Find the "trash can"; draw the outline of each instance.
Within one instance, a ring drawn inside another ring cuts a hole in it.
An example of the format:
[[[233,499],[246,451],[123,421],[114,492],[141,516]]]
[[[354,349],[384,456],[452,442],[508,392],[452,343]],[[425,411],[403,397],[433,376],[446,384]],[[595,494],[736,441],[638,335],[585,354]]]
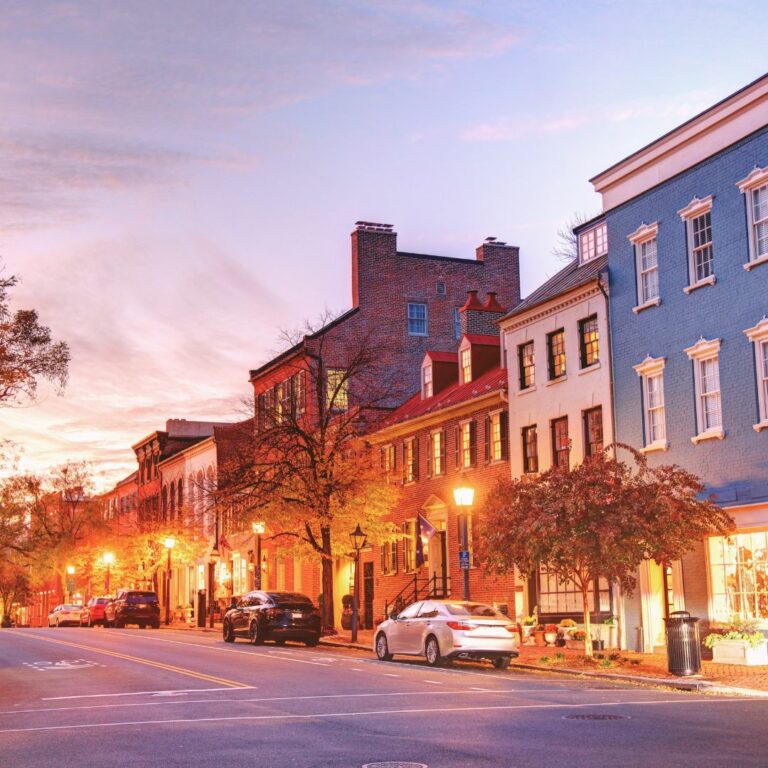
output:
[[[674,611],[665,619],[666,631],[666,641],[668,664],[668,672],[678,676],[688,676],[698,674],[701,669],[701,651],[699,636],[699,617],[692,617],[688,611]]]

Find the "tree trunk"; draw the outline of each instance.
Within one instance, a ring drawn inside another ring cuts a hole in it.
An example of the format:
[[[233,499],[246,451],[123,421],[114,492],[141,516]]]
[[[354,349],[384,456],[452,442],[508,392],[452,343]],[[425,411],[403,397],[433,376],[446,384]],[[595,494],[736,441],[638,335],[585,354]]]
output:
[[[587,585],[582,587],[583,616],[584,620],[585,642],[585,656],[589,657],[593,657],[593,651],[591,633],[591,629],[589,605],[589,597],[590,585],[588,582]]]
[[[322,592],[323,598],[322,615],[323,631],[330,633],[334,633],[335,629],[334,624],[334,585],[333,562],[331,544],[331,538],[330,529],[324,526],[321,530],[322,544],[322,558],[321,562],[322,576]]]

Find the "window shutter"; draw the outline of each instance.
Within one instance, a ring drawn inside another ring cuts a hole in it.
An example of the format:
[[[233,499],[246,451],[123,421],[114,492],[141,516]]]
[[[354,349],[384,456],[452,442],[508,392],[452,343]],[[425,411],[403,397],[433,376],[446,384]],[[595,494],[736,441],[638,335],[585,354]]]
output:
[[[460,469],[460,463],[461,455],[460,457],[461,437],[461,428],[457,425],[454,429],[454,450],[455,468],[456,470]]]
[[[440,456],[441,474],[447,474],[446,459],[446,431],[442,430],[440,433]]]
[[[385,453],[387,449],[383,447],[380,450],[380,467],[383,471],[384,470],[386,465],[385,460]]]
[[[404,441],[401,446],[402,453],[401,472],[402,478],[402,482],[405,483],[407,479],[407,474],[406,476],[407,468],[407,443]]]
[[[501,458],[505,460],[509,459],[509,445],[508,422],[508,412],[502,411],[500,415],[500,426],[501,448]]]
[[[419,442],[418,438],[413,438],[413,477],[414,481],[418,481],[419,477]]]
[[[470,465],[475,466],[477,462],[477,424],[475,420],[470,422]]]
[[[491,453],[491,417],[487,414],[484,419],[484,460],[486,464],[490,463]]]
[[[433,444],[434,438],[431,434],[427,436],[426,472],[426,477],[431,478],[433,474]]]
[[[380,571],[383,575],[387,572],[386,567],[386,548],[384,544],[380,548]]]

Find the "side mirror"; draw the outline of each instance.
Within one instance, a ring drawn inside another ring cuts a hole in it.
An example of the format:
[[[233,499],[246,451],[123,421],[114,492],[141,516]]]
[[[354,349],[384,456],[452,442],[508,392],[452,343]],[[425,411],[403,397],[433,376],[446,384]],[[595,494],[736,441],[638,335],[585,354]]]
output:
[[[395,611],[394,611],[390,614],[389,618],[394,621],[397,621],[398,619],[399,614]]]

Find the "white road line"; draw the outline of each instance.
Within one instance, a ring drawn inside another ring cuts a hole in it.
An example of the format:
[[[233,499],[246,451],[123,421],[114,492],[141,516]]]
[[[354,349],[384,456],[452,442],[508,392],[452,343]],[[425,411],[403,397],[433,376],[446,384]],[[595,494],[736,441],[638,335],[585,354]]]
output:
[[[511,705],[433,708],[421,709],[407,709],[349,712],[237,716],[156,720],[129,721],[52,726],[45,726],[11,729],[0,729],[0,733],[13,733],[110,728],[125,726],[142,726],[179,724],[183,725],[200,723],[258,721],[281,721],[373,716],[426,714],[426,715],[474,712],[550,709],[577,709],[624,706],[675,705],[738,703],[744,704],[758,702],[765,703],[758,699],[735,698],[731,699],[713,699],[686,700],[674,699],[648,702],[612,702],[608,703]]]
[[[112,697],[119,697],[145,695],[156,695],[160,694],[164,695],[175,694],[198,693],[221,691],[231,691],[232,687],[220,687],[222,688],[197,689],[180,689],[132,692],[110,693],[76,695],[53,697],[42,698],[41,701],[51,701],[89,698]]]
[[[349,668],[350,671],[362,672],[367,671],[361,668]]]
[[[400,675],[395,673],[383,673],[383,676],[391,677],[395,678],[400,677]]]
[[[439,685],[443,685],[443,681],[438,681],[425,679],[420,682],[431,684]]]

